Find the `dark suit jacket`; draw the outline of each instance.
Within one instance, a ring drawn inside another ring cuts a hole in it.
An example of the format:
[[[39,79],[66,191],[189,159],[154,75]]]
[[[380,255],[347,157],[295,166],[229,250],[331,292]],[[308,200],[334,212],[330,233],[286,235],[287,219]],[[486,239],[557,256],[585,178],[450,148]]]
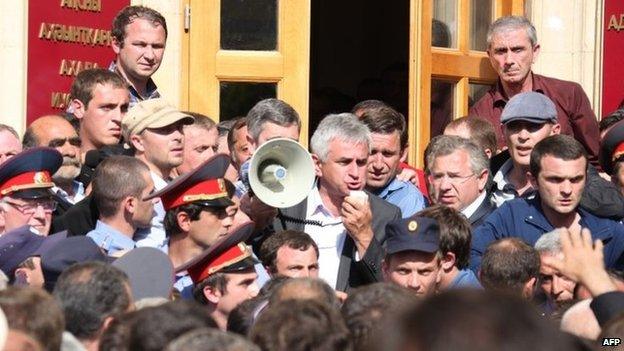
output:
[[[495,210],[496,210],[496,206],[491,203],[489,193],[484,199],[477,209],[468,219],[473,230],[482,224],[489,214]]]
[[[399,208],[368,192],[372,215],[372,226],[374,237],[361,261],[355,261],[356,248],[353,239],[347,235],[341,256],[336,286],[336,290],[345,291],[352,288],[382,280],[381,269],[381,263],[385,254],[383,246],[385,242],[385,226],[389,221],[401,219],[401,213]],[[304,231],[307,206],[307,199],[296,206],[279,210],[278,215],[274,223],[274,232],[290,229]]]
[[[86,235],[90,230],[94,229],[99,216],[99,212],[91,195],[86,197],[68,209],[66,212],[59,216],[55,216],[52,222],[51,233],[66,230],[68,231],[68,236],[75,236]]]

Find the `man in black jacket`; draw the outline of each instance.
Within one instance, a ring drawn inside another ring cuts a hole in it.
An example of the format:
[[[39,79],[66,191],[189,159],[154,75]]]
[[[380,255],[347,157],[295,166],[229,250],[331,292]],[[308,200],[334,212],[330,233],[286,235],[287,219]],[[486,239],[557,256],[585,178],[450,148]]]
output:
[[[314,239],[319,248],[319,277],[325,280],[334,288],[342,291],[362,285],[381,280],[381,264],[384,254],[382,246],[385,240],[385,227],[388,222],[401,217],[400,209],[369,193],[362,191],[366,184],[367,163],[370,150],[370,133],[367,127],[359,121],[355,115],[345,113],[337,115],[328,115],[320,123],[311,140],[311,149],[318,181],[306,199],[298,205],[280,210],[274,223],[275,231],[290,229],[304,231]]]
[[[484,151],[470,140],[458,136],[445,135],[434,138],[426,150],[427,172],[432,191],[431,196],[432,202],[453,208],[463,213],[468,219],[472,228],[478,227],[495,208],[490,201],[490,197],[487,191],[487,186],[489,171],[489,160]]]

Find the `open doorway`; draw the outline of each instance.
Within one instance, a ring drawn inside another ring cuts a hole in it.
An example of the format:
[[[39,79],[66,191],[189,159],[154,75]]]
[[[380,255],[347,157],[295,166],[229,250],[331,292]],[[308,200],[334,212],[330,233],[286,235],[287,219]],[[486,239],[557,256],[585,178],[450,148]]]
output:
[[[409,64],[409,0],[397,0],[386,2],[371,0],[343,0],[339,1],[313,0],[311,14],[310,98],[309,129],[311,136],[322,117],[329,113],[350,111],[355,103],[369,99],[383,100],[402,113],[407,119]]]

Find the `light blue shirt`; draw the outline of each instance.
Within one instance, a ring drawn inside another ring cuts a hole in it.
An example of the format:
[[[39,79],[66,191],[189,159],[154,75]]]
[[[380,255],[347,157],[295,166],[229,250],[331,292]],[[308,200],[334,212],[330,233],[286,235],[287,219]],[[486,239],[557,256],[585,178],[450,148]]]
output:
[[[110,226],[98,220],[95,228],[85,235],[89,237],[102,249],[107,252],[108,256],[113,255],[120,251],[129,251],[136,247],[136,243],[132,239]]]
[[[411,183],[406,181],[401,181],[395,178],[391,182],[386,185],[386,187],[373,193],[376,195],[390,203],[398,206],[401,210],[403,219],[411,216],[425,207],[425,200],[423,195],[418,188]]]

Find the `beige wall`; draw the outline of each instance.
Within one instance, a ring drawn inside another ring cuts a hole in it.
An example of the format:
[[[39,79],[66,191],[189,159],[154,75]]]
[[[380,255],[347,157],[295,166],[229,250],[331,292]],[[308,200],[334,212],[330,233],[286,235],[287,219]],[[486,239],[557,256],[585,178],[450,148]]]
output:
[[[0,1],[0,78],[3,84],[0,96],[0,122],[12,126],[21,134],[24,130],[26,97],[25,92],[27,52],[26,42],[27,32],[27,1]]]
[[[590,0],[527,0],[527,14],[535,26],[538,34],[538,41],[541,45],[541,54],[533,68],[538,73],[562,79],[575,81],[582,85],[590,100],[597,116],[600,116],[601,72],[600,64],[602,60],[600,49],[601,45],[602,1]]]
[[[602,1],[590,0],[527,0],[527,14],[535,25],[538,33],[538,38],[542,46],[541,54],[534,68],[538,73],[578,82],[582,85],[594,106],[600,107],[600,56],[601,26]],[[25,97],[27,37],[27,2],[28,1],[0,1],[0,76],[3,81],[3,92],[0,96],[0,121],[12,126],[22,133],[25,127]],[[161,12],[167,19],[169,34],[165,56],[161,67],[154,77],[162,95],[176,105],[181,107],[182,75],[182,39],[184,35],[183,26],[183,1],[171,0],[134,0],[131,4],[140,4],[154,8]],[[600,111],[596,109],[596,114],[600,116]]]

